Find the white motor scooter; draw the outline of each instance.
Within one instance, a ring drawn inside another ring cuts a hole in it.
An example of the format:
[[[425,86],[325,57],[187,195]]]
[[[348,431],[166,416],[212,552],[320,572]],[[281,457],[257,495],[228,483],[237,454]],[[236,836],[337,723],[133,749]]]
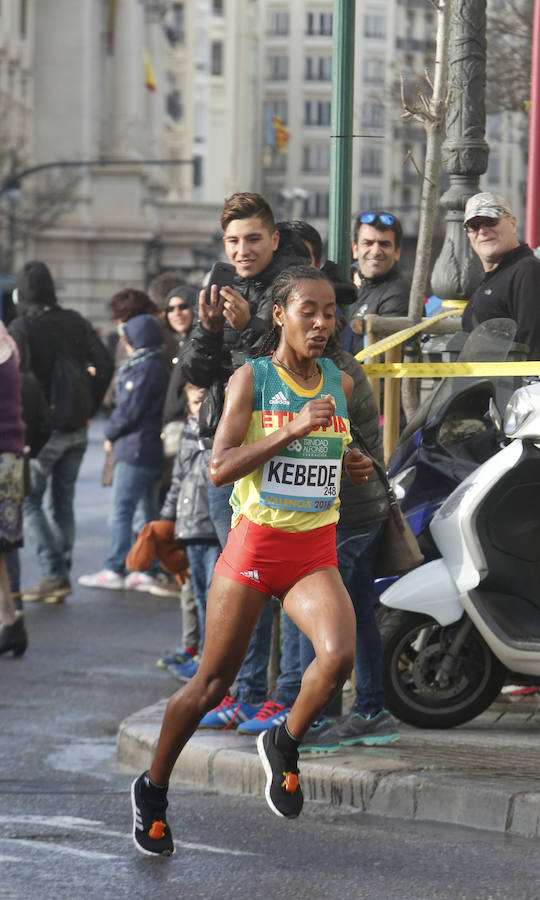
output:
[[[381,621],[384,687],[388,708],[402,721],[425,728],[447,728],[466,722],[485,710],[498,694],[510,672],[528,684],[540,684],[540,383],[534,382],[516,390],[508,403],[503,424],[495,407],[491,413],[511,442],[478,468],[455,489],[435,515],[429,528],[442,557],[429,562],[402,577],[380,596],[381,604],[392,609]]]

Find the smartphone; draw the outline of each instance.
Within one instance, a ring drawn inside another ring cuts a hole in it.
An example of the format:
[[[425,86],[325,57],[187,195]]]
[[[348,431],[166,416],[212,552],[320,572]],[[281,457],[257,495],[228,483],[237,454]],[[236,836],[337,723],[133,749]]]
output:
[[[232,286],[236,271],[234,267],[230,264],[219,261],[213,265],[208,281],[207,288],[208,292],[213,284],[217,285],[218,290],[226,286]]]

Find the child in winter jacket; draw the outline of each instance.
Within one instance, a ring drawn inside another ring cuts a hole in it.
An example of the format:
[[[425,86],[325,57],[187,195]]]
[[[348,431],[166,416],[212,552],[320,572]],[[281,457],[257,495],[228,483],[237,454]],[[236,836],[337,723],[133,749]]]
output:
[[[161,434],[162,413],[168,384],[169,374],[163,351],[162,330],[156,316],[141,313],[123,324],[123,336],[129,356],[118,367],[115,390],[115,407],[105,426],[106,448],[114,444],[114,465],[112,509],[110,519],[110,544],[109,553],[103,569],[95,574],[80,576],[78,580],[81,585],[110,589],[132,588],[140,589],[138,581],[143,574],[150,583],[154,575],[135,572],[126,577],[126,558],[133,542],[133,522],[136,508],[141,501],[144,511],[144,520],[148,522],[157,518],[159,489],[163,465]]]
[[[171,484],[161,511],[161,519],[175,520],[175,537],[184,544],[189,561],[199,621],[200,639],[199,650],[203,646],[205,625],[206,599],[214,568],[221,549],[209,512],[207,481],[207,471],[210,451],[202,446],[199,433],[199,411],[205,390],[188,383],[184,389],[187,401],[188,415],[173,470]],[[194,656],[184,663],[172,663],[168,669],[182,680],[189,679],[197,671],[199,656]]]

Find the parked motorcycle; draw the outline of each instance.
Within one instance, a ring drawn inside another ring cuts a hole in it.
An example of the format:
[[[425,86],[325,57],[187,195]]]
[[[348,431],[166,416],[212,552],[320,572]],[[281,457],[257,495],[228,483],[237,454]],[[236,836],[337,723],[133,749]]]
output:
[[[429,528],[440,555],[399,579],[380,598],[383,605],[391,609],[381,625],[383,644],[383,678],[387,706],[400,720],[425,728],[446,728],[465,723],[486,709],[499,693],[507,677],[526,679],[527,684],[540,684],[540,383],[534,382],[516,390],[505,410],[504,424],[492,403],[493,423],[510,442],[463,480],[435,514]]]
[[[505,404],[510,394],[508,377],[477,378],[445,378],[427,399],[403,431],[387,466],[388,475],[403,512],[413,532],[417,537],[426,561],[437,558],[440,554],[430,534],[429,525],[436,511],[463,479],[500,449],[501,436],[489,417],[490,406],[496,398]],[[467,338],[458,357],[458,362],[505,361],[513,347],[516,325],[509,319],[493,319],[479,325]],[[381,595],[397,578],[386,578],[376,580],[377,593]]]

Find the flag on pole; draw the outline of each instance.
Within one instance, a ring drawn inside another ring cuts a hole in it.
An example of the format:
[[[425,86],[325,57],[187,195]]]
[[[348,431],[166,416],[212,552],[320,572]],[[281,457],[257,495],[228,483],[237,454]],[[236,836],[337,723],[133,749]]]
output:
[[[274,143],[280,153],[287,153],[287,144],[291,136],[289,130],[278,116],[274,115],[272,119],[272,122],[274,130]]]
[[[152,92],[156,90],[156,79],[149,52],[145,49],[143,52],[144,76],[145,80],[145,85],[148,90]]]

